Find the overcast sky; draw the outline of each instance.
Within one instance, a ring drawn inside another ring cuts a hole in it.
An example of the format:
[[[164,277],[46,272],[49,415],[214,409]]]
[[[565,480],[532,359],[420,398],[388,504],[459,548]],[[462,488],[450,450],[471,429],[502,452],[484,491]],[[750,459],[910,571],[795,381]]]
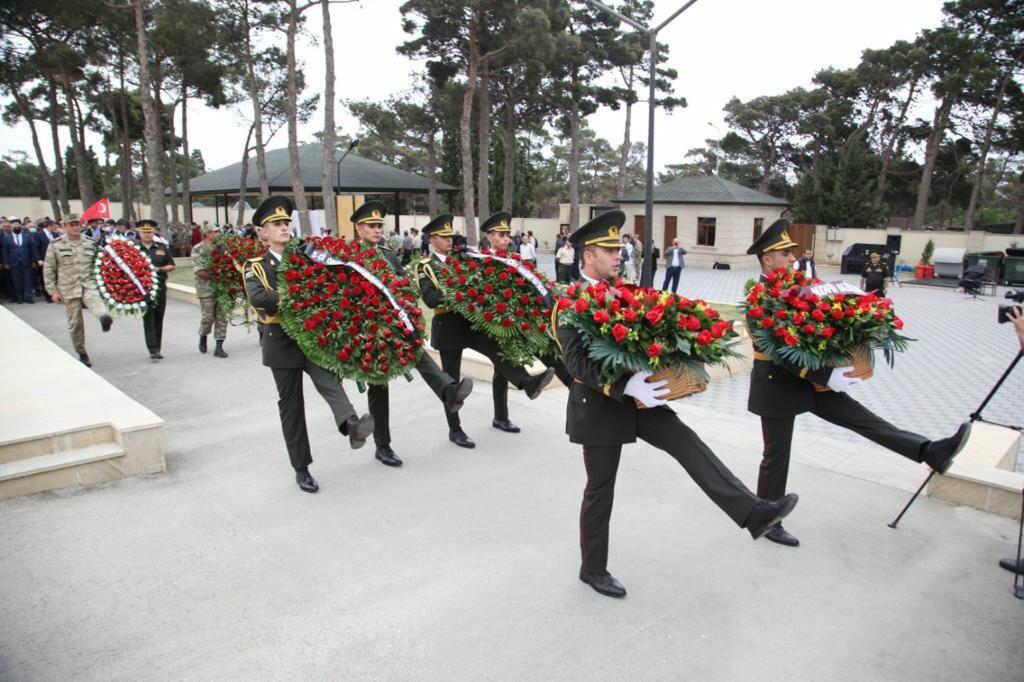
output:
[[[733,95],[744,100],[760,95],[777,94],[797,86],[808,86],[815,71],[828,66],[855,67],[864,48],[885,48],[898,39],[912,39],[920,29],[939,25],[942,0],[700,0],[662,32],[660,40],[670,46],[669,65],[679,71],[675,93],[688,99],[688,108],[656,115],[656,166],[680,162],[688,149],[702,145],[706,138],[719,136],[709,123],[718,126],[718,133],[725,134],[721,108]],[[401,28],[400,0],[364,0],[359,4],[332,7],[338,90],[340,99],[381,99],[406,88],[421,65],[398,55],[394,48],[408,38]],[[209,168],[213,169],[238,162],[249,119],[229,108],[214,110],[193,103],[189,109],[190,147],[201,150]],[[324,72],[322,48],[306,43],[298,49],[309,90],[320,89]],[[615,145],[621,144],[625,113],[603,110],[589,118],[589,125]],[[27,124],[0,127],[0,155],[22,149],[34,160]],[[633,140],[646,140],[646,105],[634,108]],[[660,22],[685,3],[681,0],[656,0],[655,20]],[[313,132],[322,127],[322,110],[299,130],[300,141],[311,141]],[[356,123],[344,107],[336,107],[338,124],[348,133],[356,134]],[[310,10],[306,25],[319,41],[321,22],[320,10]],[[287,145],[284,129],[268,145],[271,149]],[[100,139],[94,134],[89,141],[102,158]],[[46,131],[37,123],[45,150],[50,148]],[[68,144],[67,132],[63,131],[63,144]]]

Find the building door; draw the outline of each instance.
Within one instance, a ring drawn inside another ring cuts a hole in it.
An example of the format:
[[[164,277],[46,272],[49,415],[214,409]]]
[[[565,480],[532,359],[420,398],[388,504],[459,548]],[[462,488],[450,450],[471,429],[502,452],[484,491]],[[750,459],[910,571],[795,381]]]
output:
[[[664,227],[663,252],[670,248],[673,240],[677,237],[677,220],[676,216],[665,216],[664,221]]]
[[[788,228],[788,233],[791,240],[799,244],[799,252],[794,254],[798,257],[802,257],[804,250],[811,250],[813,253],[815,242],[816,225],[812,224],[790,224]]]
[[[645,215],[636,215],[634,218],[634,238],[643,244],[645,229]]]

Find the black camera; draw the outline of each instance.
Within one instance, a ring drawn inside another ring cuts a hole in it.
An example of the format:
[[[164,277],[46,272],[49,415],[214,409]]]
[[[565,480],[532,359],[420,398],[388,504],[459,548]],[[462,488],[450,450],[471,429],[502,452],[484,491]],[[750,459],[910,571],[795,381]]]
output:
[[[1008,322],[1010,319],[1008,313],[1015,308],[1017,316],[1022,313],[1022,309],[1021,305],[999,305],[997,321],[1001,324]],[[1019,304],[1024,304],[1024,289],[1015,289],[1005,293],[1005,298],[1010,299]]]

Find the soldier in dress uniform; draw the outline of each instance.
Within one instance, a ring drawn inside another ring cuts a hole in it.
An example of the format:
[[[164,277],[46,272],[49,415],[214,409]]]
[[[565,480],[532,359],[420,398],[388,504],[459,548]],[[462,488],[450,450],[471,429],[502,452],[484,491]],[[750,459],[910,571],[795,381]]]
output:
[[[586,342],[574,327],[557,325],[557,337],[562,348],[564,362],[573,378],[567,405],[567,432],[571,442],[582,445],[587,478],[580,515],[580,538],[582,561],[579,579],[605,596],[624,597],[627,590],[607,570],[609,526],[617,470],[623,445],[641,439],[671,455],[711,499],[739,526],[746,528],[756,540],[793,510],[799,498],[793,493],[773,502],[760,499],[744,486],[697,435],[679,419],[662,398],[668,392],[663,381],[649,383],[650,372],[625,372],[612,385],[602,384],[600,365],[589,357]],[[626,217],[621,211],[613,210],[601,214],[569,236],[581,256],[583,287],[602,282],[614,283],[619,272],[623,245],[618,233]],[[639,410],[636,399],[649,407]]]
[[[493,427],[508,433],[519,433],[521,429],[509,420],[508,405],[508,382],[499,372],[495,371],[492,380],[492,393],[494,408]],[[510,229],[511,215],[506,212],[499,212],[490,217],[481,224],[481,231],[487,236],[490,250],[509,250],[512,241]],[[572,382],[572,377],[560,360],[545,357],[539,359],[548,367],[553,368],[557,377],[568,387]]]
[[[77,215],[70,214],[64,218],[65,233],[51,242],[46,252],[43,265],[45,288],[54,303],[64,303],[71,340],[81,362],[91,368],[91,362],[86,349],[82,308],[86,308],[99,319],[103,332],[110,331],[112,320],[96,288],[92,273],[94,259],[97,251],[97,245],[92,239],[81,234],[81,226]]]
[[[472,390],[474,382],[468,377],[458,382],[444,372],[424,350],[416,366],[416,370],[445,406],[448,413],[457,413]],[[405,269],[399,253],[381,243],[384,218],[387,213],[385,203],[377,201],[370,201],[361,205],[351,216],[358,238],[366,244],[376,246],[398,274],[404,277]],[[388,384],[371,384],[368,388],[368,400],[369,410],[374,419],[375,458],[388,466],[402,466],[402,460],[391,447],[389,396]]]
[[[339,380],[328,370],[308,360],[300,348],[283,330],[278,313],[280,297],[277,288],[277,270],[282,254],[290,239],[293,204],[288,197],[274,196],[262,202],[253,215],[253,222],[261,227],[267,237],[269,249],[263,256],[246,261],[242,270],[247,298],[256,313],[262,336],[262,363],[271,369],[279,395],[278,405],[283,435],[299,489],[315,494],[319,487],[307,468],[312,462],[304,412],[303,373],[308,374],[317,390],[329,405],[340,433],[348,436],[353,449],[361,448],[374,429],[374,419],[368,414],[358,417]]]
[[[198,349],[202,354],[207,352],[207,338],[212,328],[215,338],[215,349],[213,355],[219,358],[227,358],[228,354],[223,349],[228,323],[229,312],[219,309],[204,263],[210,256],[217,231],[213,226],[205,225],[202,231],[202,240],[192,247],[190,256],[194,274],[196,294],[199,301],[201,312]]]
[[[168,275],[176,267],[168,245],[155,242],[156,221],[144,219],[137,222],[140,240],[139,247],[150,259],[158,274],[158,286],[144,315],[143,322],[146,345],[152,360],[164,359],[161,353],[163,324],[166,307],[166,286]]]
[[[551,368],[536,376],[530,376],[524,368],[511,366],[500,359],[497,344],[484,334],[474,331],[466,318],[455,312],[445,310],[441,306],[443,285],[440,280],[446,275],[447,261],[451,256],[454,231],[452,227],[453,215],[446,213],[436,217],[423,228],[423,233],[428,237],[432,255],[416,264],[416,275],[424,302],[434,310],[431,332],[431,346],[440,352],[442,370],[456,380],[460,379],[462,354],[464,349],[471,348],[489,358],[497,371],[513,385],[525,391],[530,400],[538,397],[555,373]],[[457,413],[448,412],[449,440],[460,447],[472,448],[476,445],[463,430]]]
[[[865,291],[875,293],[881,296],[886,296],[887,290],[888,280],[891,276],[888,265],[881,260],[881,255],[875,251],[870,254],[870,262],[863,267],[860,286]]]
[[[945,473],[970,436],[970,422],[964,422],[953,436],[933,442],[919,434],[901,430],[877,416],[846,394],[861,379],[845,376],[853,367],[824,368],[817,370],[775,363],[755,345],[748,404],[748,410],[761,417],[764,446],[758,481],[758,495],[771,501],[785,496],[795,416],[808,411],[827,421],[855,432],[915,462],[925,462],[937,472]],[[770,273],[781,268],[790,268],[795,260],[790,250],[798,246],[788,235],[788,221],[779,218],[748,248],[748,254],[755,255],[762,269],[762,281]],[[779,524],[765,536],[773,542],[789,546],[799,546],[799,541]],[[828,387],[828,391],[816,391],[811,382]]]

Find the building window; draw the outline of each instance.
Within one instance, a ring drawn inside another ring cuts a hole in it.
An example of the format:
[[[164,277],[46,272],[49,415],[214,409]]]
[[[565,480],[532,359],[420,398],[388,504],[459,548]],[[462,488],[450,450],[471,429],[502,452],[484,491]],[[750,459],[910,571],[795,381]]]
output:
[[[763,228],[764,218],[759,217],[753,219],[753,240],[755,241],[759,238],[762,233]]]
[[[697,245],[708,246],[715,246],[716,218],[710,217],[698,217],[697,224]]]

